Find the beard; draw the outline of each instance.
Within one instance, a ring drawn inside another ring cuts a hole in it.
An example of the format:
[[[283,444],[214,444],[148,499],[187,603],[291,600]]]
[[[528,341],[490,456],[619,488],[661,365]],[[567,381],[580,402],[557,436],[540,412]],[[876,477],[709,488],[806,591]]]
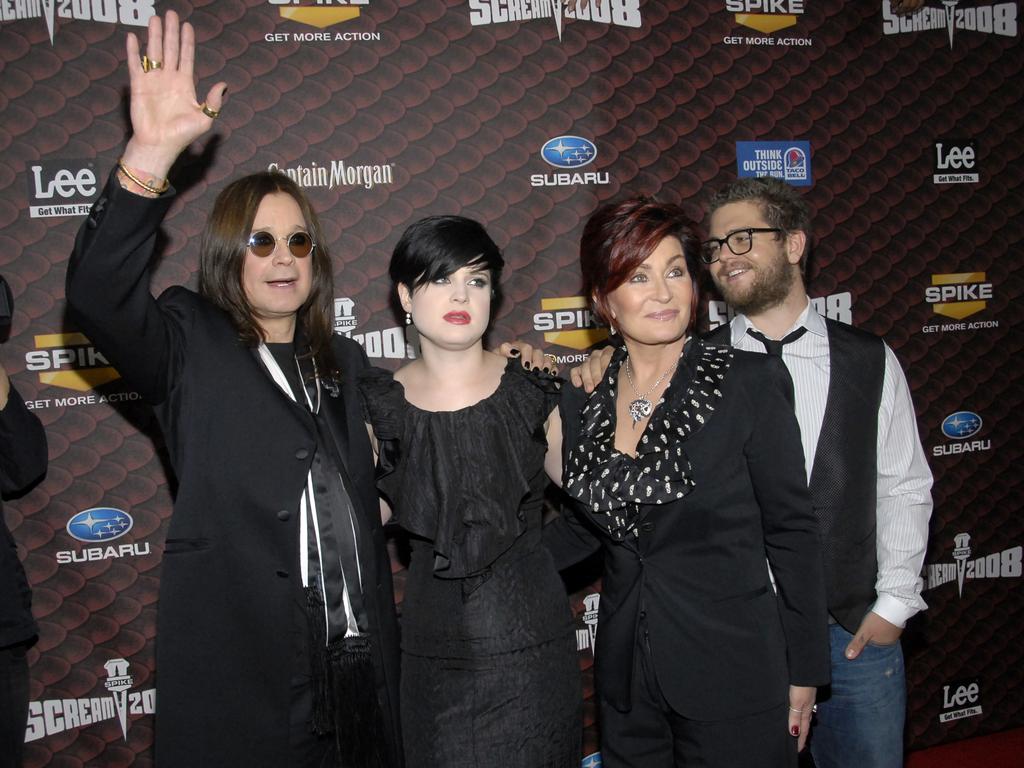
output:
[[[726,281],[715,280],[718,288],[729,305],[738,312],[748,316],[757,315],[782,303],[788,296],[796,278],[796,268],[788,262],[783,253],[779,253],[776,257],[766,261],[760,265],[749,264],[749,268],[754,274],[753,280],[743,287],[728,285]]]

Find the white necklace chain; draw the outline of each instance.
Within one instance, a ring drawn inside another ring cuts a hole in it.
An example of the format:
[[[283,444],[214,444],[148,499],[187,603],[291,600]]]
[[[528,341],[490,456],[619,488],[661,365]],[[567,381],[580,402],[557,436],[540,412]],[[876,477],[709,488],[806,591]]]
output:
[[[658,387],[661,382],[675,370],[678,364],[678,358],[670,368],[661,375],[647,391],[641,394],[637,390],[631,374],[630,360],[627,355],[625,368],[627,379],[635,397],[628,406],[628,412],[633,421],[634,428],[642,420],[649,417],[653,411],[653,404],[647,396]]]

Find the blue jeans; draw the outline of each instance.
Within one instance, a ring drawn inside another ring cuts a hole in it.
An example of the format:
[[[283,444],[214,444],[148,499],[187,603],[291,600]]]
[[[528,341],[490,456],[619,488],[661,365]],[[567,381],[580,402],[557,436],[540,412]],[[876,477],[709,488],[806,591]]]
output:
[[[867,645],[856,660],[845,659],[844,651],[853,636],[838,624],[830,625],[831,665],[831,694],[819,693],[818,711],[811,732],[810,745],[816,768],[900,768],[903,764],[903,738],[906,704],[905,670],[900,642],[887,646]]]

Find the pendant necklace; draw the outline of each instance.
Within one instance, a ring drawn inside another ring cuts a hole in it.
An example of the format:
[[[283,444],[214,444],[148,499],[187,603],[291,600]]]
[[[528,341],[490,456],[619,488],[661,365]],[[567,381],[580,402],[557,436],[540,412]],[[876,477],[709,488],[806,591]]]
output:
[[[661,375],[645,393],[638,393],[631,375],[629,358],[627,356],[625,368],[627,379],[635,397],[628,406],[628,412],[633,421],[634,428],[641,420],[650,416],[653,410],[653,405],[647,396],[656,389],[663,380],[674,371],[678,364],[678,359],[666,372]]]

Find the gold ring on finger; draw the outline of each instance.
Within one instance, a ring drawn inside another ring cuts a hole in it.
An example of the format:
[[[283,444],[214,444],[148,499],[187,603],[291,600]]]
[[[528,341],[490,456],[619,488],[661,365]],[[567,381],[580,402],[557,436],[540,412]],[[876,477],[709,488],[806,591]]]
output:
[[[210,107],[204,102],[201,106],[201,110],[204,114],[212,119],[218,119],[221,110],[216,110]]]
[[[147,73],[151,71],[162,69],[162,62],[152,59],[147,55],[143,55],[141,61],[141,65],[144,73]]]

